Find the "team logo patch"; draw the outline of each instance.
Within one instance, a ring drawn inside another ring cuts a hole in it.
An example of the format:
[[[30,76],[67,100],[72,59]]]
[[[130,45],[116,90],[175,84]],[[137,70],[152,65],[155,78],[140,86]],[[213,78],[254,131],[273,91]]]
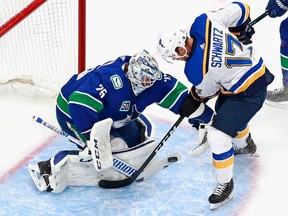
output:
[[[120,106],[120,111],[125,112],[127,112],[130,108],[130,101],[123,101],[121,107]]]
[[[123,87],[123,83],[122,80],[119,75],[114,75],[110,77],[110,81],[111,80],[113,85],[116,90],[119,89],[121,89]]]

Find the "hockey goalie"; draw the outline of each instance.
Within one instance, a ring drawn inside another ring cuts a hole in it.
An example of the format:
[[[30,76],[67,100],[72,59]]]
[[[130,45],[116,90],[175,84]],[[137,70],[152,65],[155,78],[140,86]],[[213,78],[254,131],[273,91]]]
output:
[[[58,122],[62,130],[75,140],[85,144],[81,146],[74,142],[80,149],[79,151],[61,151],[49,160],[40,162],[34,165],[28,164],[29,172],[37,188],[42,191],[51,191],[55,193],[60,193],[69,185],[74,186],[97,185],[98,179],[115,180],[120,180],[131,176],[145,161],[157,146],[154,139],[155,131],[152,122],[143,115],[145,108],[152,104],[156,104],[173,112],[178,115],[183,102],[188,94],[188,88],[171,75],[165,74],[159,70],[157,62],[145,49],[144,50],[132,56],[121,56],[114,60],[72,76],[68,82],[62,87],[57,99],[56,114]],[[157,161],[155,156],[137,179],[144,179],[151,175],[159,168],[165,167],[169,162],[167,158],[154,165]],[[173,161],[178,160],[178,153]]]
[[[88,147],[81,151],[75,150],[67,150],[58,152],[54,157],[46,161],[42,161],[36,164],[28,164],[28,170],[31,177],[37,188],[41,191],[46,191],[54,193],[60,193],[64,191],[67,186],[97,186],[99,180],[103,179],[112,180],[120,180],[125,178],[134,174],[156,147],[156,143],[154,138],[155,134],[155,127],[152,121],[143,115],[134,120],[141,130],[141,136],[143,140],[139,144],[132,148],[128,147],[126,142],[120,137],[110,135],[112,119],[107,119],[97,123],[93,127],[90,140],[88,142]],[[180,159],[180,154],[174,153],[169,156],[159,161],[155,156],[137,180],[144,180],[158,171],[168,166],[172,158],[174,162]]]

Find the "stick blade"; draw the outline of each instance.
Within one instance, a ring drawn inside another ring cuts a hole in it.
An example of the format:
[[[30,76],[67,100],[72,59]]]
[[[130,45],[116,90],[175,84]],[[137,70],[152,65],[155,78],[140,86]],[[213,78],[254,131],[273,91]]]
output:
[[[130,185],[133,181],[134,180],[130,177],[127,178],[122,180],[104,180],[104,179],[99,181],[98,184],[99,187],[106,189],[114,189],[124,187]]]

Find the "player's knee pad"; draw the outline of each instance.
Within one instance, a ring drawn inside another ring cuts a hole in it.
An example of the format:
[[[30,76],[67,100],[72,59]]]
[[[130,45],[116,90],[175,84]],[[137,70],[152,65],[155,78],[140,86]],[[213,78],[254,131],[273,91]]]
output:
[[[241,131],[239,131],[237,136],[232,139],[232,140],[234,147],[239,148],[244,148],[247,144],[246,140],[249,134],[249,127],[247,126],[246,128]]]
[[[51,167],[51,174],[49,177],[49,182],[53,193],[60,193],[65,190],[65,189],[68,185],[68,177],[67,179],[68,173],[68,151],[61,151],[55,155],[50,161]]]
[[[147,140],[148,139],[154,139],[155,137],[155,125],[153,121],[148,117],[141,114],[140,116],[136,118],[137,123],[140,125],[141,129],[141,131],[143,139],[141,140],[142,142]]]
[[[147,117],[143,115],[140,115],[140,116],[135,119],[137,120],[135,120],[140,129],[140,135],[141,139],[140,143],[144,143],[145,141],[154,139],[155,137],[155,126],[152,120]],[[111,147],[112,151],[116,152],[117,151],[127,150],[128,149],[128,145],[125,140],[121,137],[115,136],[112,134],[111,135]],[[140,144],[138,143],[137,145],[132,147],[132,149]]]
[[[137,123],[140,125],[141,129],[141,143],[128,149],[127,148],[122,150],[114,151],[113,150],[113,155],[114,155],[136,167],[139,168],[151,153],[156,147],[155,134],[155,126],[152,120],[142,114],[140,116],[136,118]]]
[[[212,126],[210,126],[207,131],[207,142],[209,143],[212,153],[217,154],[222,154],[220,153],[228,152],[232,147],[232,138],[228,135],[221,131],[217,129]]]
[[[210,145],[211,150],[213,154],[213,166],[215,169],[217,182],[222,183],[229,181],[232,177],[233,175],[234,153],[234,149],[232,145],[232,138],[228,135],[217,129],[212,126],[208,128],[207,137],[208,142]]]
[[[110,139],[111,145],[111,150],[113,151],[117,151],[123,149],[127,149],[128,147],[127,142],[126,144],[125,140],[120,137],[114,137],[112,134],[111,136],[111,141]]]

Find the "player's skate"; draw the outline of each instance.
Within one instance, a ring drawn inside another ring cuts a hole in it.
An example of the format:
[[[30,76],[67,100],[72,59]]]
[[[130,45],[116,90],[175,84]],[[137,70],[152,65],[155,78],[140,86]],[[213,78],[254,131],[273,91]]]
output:
[[[50,159],[46,161],[42,161],[34,165],[28,164],[28,166],[27,168],[32,179],[37,187],[40,191],[45,191],[45,190],[49,192],[53,190],[52,189],[50,186],[49,179],[49,175],[51,175],[51,168]]]
[[[252,156],[256,157],[260,156],[256,153],[257,147],[252,138],[250,132],[247,138],[246,137],[246,141],[247,145],[243,148],[240,148],[234,147],[234,156]]]
[[[191,156],[196,156],[196,157],[203,153],[205,151],[209,148],[209,145],[207,141],[207,128],[210,126],[207,124],[200,124],[198,130],[198,146],[190,150],[188,153]]]
[[[288,108],[288,86],[286,85],[284,85],[280,88],[276,89],[272,91],[268,91],[267,94],[265,103],[268,105],[276,107],[284,108]]]
[[[210,208],[213,210],[221,206],[227,202],[232,199],[233,195],[233,191],[234,187],[233,178],[228,183],[220,184],[218,183],[214,191],[210,197],[209,196],[209,201],[211,204]]]

